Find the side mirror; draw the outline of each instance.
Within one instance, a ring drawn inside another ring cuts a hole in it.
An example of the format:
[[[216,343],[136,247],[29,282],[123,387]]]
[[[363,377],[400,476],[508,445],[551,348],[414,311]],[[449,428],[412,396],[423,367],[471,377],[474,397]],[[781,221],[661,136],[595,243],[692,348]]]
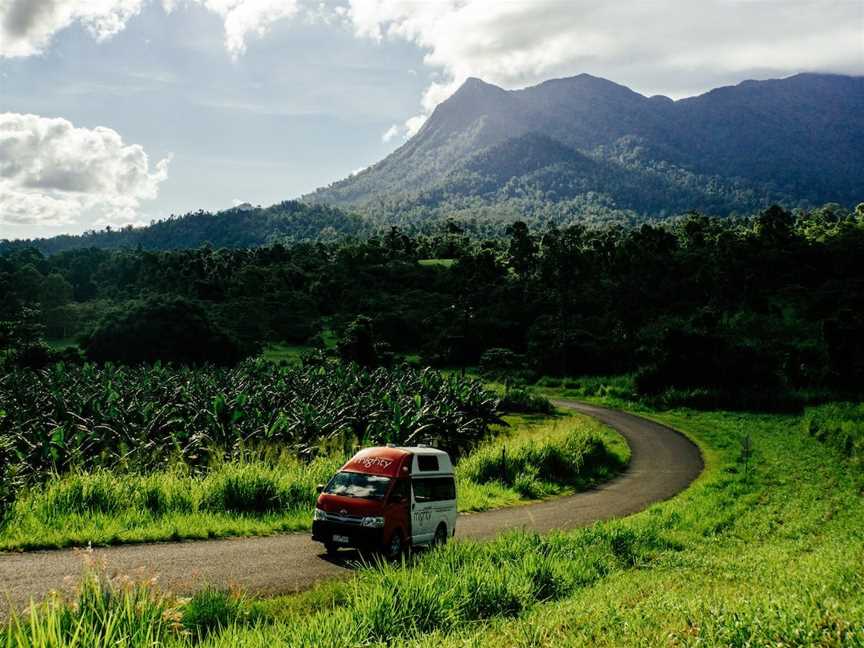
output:
[[[317,484],[316,487],[316,492],[317,494],[321,494],[323,491],[325,487],[324,484]]]

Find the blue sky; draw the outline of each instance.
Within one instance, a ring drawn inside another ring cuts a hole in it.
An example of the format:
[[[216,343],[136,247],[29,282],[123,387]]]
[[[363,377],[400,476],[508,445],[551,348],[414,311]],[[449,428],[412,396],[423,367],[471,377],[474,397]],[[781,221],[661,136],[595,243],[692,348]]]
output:
[[[681,97],[745,79],[783,76],[804,70],[864,74],[864,2],[749,2],[654,0],[634,3],[546,0],[349,0],[326,3],[285,0],[0,0],[0,238],[42,236],[111,225],[138,224],[197,209],[219,210],[241,200],[265,205],[304,194],[382,158],[414,133],[432,109],[470,75],[507,87],[523,87],[553,77],[587,72],[612,79],[644,93]]]

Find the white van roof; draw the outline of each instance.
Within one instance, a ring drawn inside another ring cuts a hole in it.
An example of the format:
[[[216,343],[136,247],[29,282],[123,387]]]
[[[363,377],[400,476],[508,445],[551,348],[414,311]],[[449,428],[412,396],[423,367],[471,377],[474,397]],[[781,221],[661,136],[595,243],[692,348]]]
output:
[[[401,448],[412,455],[410,475],[452,475],[454,471],[450,457],[447,453],[439,449],[422,446]],[[421,459],[423,457],[434,457],[436,460],[429,461]]]

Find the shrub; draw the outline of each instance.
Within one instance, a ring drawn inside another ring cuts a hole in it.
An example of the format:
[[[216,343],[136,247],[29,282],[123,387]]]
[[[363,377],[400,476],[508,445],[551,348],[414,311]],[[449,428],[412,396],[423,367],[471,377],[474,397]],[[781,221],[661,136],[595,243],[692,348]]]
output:
[[[99,470],[92,473],[73,473],[38,492],[35,499],[40,502],[36,510],[45,521],[61,515],[77,514],[84,515],[95,513],[115,514],[120,511],[134,505],[133,493],[119,476],[105,470]]]
[[[166,473],[160,472],[137,478],[138,484],[135,489],[142,507],[152,514],[157,516],[172,513],[188,513],[193,511],[197,505],[195,485],[190,483],[191,477],[173,472]],[[135,479],[135,476],[125,476],[126,479]]]
[[[545,485],[540,480],[535,472],[524,472],[517,475],[513,481],[513,488],[523,497],[527,499],[539,499],[550,494],[550,489]]]
[[[467,565],[462,568],[460,583],[461,597],[465,601],[462,612],[468,619],[476,620],[497,617],[515,617],[531,604],[532,585],[524,579],[522,574],[514,570],[505,570],[489,569],[487,565]]]

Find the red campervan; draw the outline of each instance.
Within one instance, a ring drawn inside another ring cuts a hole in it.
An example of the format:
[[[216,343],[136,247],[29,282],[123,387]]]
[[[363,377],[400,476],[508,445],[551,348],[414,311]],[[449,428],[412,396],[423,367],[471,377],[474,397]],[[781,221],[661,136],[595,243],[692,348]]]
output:
[[[452,464],[446,452],[418,445],[410,448],[382,447],[364,449],[351,458],[323,489],[318,498],[313,523],[313,539],[323,543],[329,554],[341,547],[353,547],[372,550],[382,550],[389,556],[396,557],[410,546],[443,542],[455,533],[456,513],[456,495]]]

